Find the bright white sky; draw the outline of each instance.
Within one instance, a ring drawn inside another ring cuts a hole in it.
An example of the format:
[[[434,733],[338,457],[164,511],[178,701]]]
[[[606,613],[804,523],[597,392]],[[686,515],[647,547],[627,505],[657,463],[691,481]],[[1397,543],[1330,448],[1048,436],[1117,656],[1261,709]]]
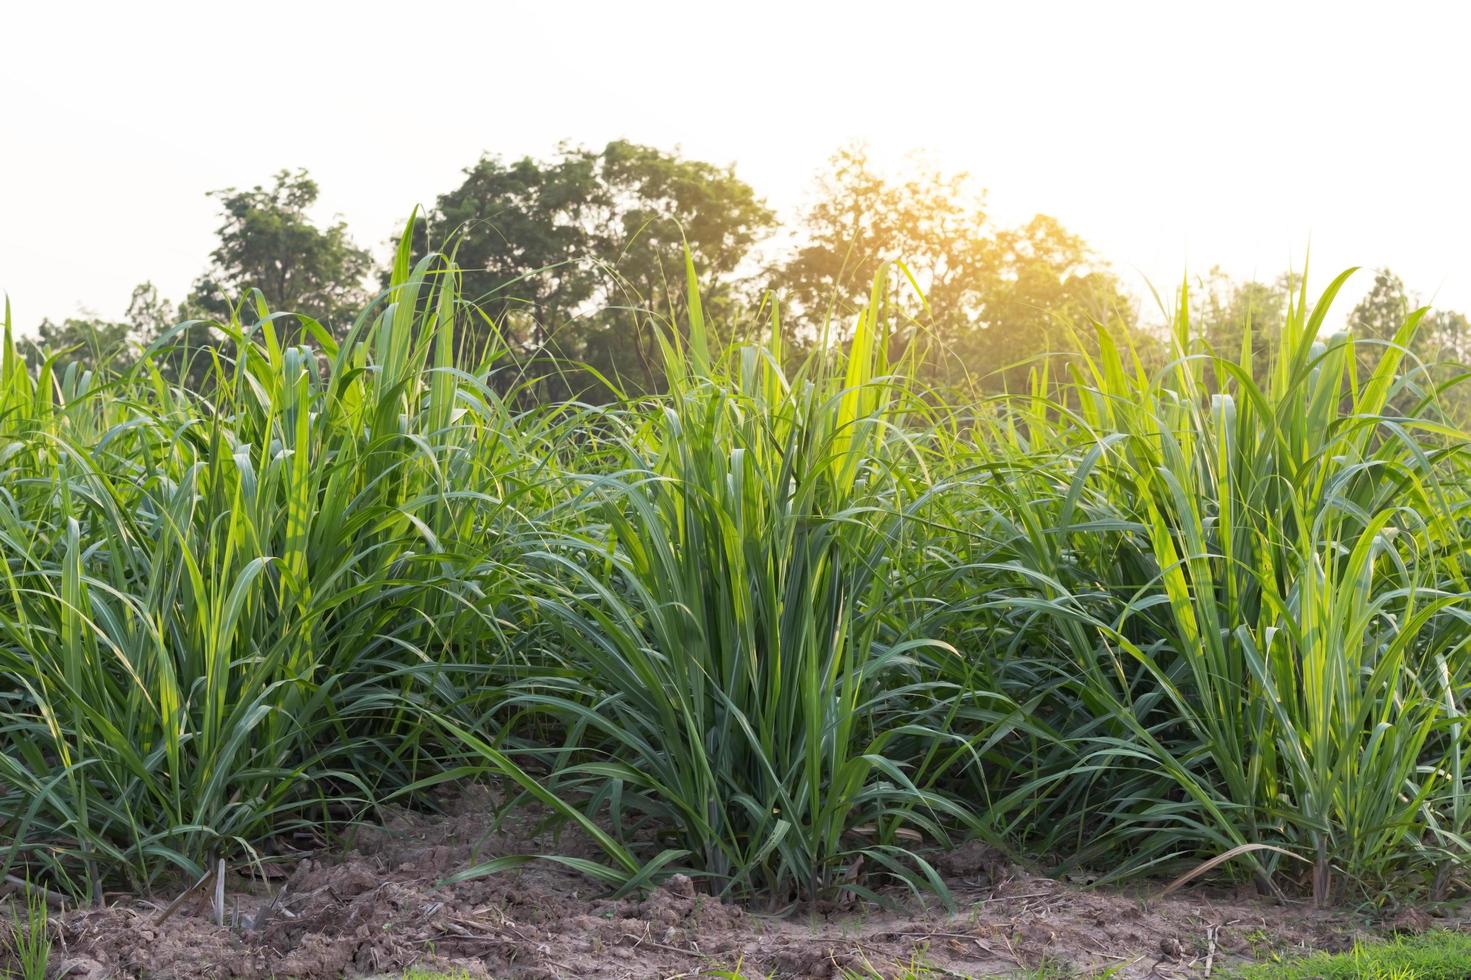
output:
[[[322,216],[340,215],[380,256],[412,205],[432,203],[482,152],[546,154],[563,138],[594,145],[622,137],[730,164],[787,216],[801,206],[816,171],[839,145],[860,138],[884,161],[921,149],[944,168],[970,170],[990,192],[993,215],[1007,223],[1046,211],[1086,238],[1142,296],[1146,276],[1164,290],[1218,262],[1234,275],[1270,277],[1310,253],[1317,283],[1349,264],[1392,266],[1414,290],[1444,306],[1471,310],[1471,188],[1468,184],[1471,14],[1465,4],[1229,2],[1193,3],[732,2],[358,3],[16,3],[0,0],[0,288],[10,294],[18,327],[87,310],[120,317],[133,284],[149,278],[177,299],[206,264],[217,220],[207,190],[262,182],[278,168],[306,166],[322,185]]]

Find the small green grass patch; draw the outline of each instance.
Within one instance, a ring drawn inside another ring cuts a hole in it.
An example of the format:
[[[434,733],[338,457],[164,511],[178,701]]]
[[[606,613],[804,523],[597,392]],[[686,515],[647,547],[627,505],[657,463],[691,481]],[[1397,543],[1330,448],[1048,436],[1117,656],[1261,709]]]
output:
[[[1402,937],[1389,942],[1360,943],[1350,952],[1339,954],[1320,953],[1292,962],[1253,966],[1239,973],[1241,980],[1462,980],[1471,975],[1471,934],[1439,930],[1412,937]]]

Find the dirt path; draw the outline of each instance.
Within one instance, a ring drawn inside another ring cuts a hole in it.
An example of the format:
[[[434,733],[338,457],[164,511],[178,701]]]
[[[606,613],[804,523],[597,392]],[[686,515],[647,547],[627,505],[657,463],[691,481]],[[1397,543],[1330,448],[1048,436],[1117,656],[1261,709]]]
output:
[[[443,816],[393,812],[381,827],[362,830],[352,850],[337,857],[271,861],[268,882],[232,876],[226,882],[227,925],[214,925],[209,886],[159,922],[168,902],[121,901],[101,909],[70,911],[59,918],[61,941],[53,961],[69,977],[327,977],[392,974],[411,966],[459,969],[473,977],[594,978],[698,977],[707,969],[741,969],[750,976],[830,977],[861,968],[886,976],[917,960],[952,976],[994,976],[1052,965],[1060,977],[1113,969],[1116,977],[1198,977],[1255,955],[1344,948],[1373,925],[1349,914],[1198,891],[1151,899],[1147,893],[1091,890],[1024,873],[975,844],[947,854],[941,864],[961,910],[953,916],[911,901],[897,912],[876,909],[776,918],[756,915],[701,894],[688,878],[677,877],[644,898],[609,899],[597,883],[554,864],[537,863],[513,872],[449,886],[437,885],[445,875],[491,856],[553,850],[550,836],[502,830],[486,837],[494,801],[483,789],[459,794]]]

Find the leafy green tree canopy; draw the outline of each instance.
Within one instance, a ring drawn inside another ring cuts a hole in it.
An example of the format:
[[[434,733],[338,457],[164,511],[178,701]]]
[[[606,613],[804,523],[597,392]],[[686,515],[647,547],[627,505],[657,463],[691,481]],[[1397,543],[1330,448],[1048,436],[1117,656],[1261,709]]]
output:
[[[680,322],[686,246],[700,271],[709,306],[716,307],[739,292],[740,274],[751,248],[775,225],[775,215],[733,171],[626,141],[615,141],[598,150],[564,145],[552,159],[521,158],[510,163],[488,154],[467,171],[461,186],[441,196],[428,218],[428,236],[451,245],[464,272],[464,293],[477,301],[513,345],[524,353],[574,358],[636,391],[657,385],[656,348],[646,322],[651,314],[668,324]]]
[[[1413,389],[1399,394],[1393,401],[1394,407],[1406,413],[1421,413],[1420,400],[1430,398],[1438,404],[1441,413],[1462,424],[1471,423],[1471,388],[1459,380],[1471,355],[1471,320],[1458,311],[1431,309],[1426,312],[1411,343],[1408,370]],[[1427,304],[1408,292],[1402,279],[1386,267],[1375,271],[1372,288],[1350,313],[1349,327],[1356,335],[1384,344],[1389,343],[1411,313]],[[1361,354],[1366,370],[1379,360],[1383,348],[1370,346]]]
[[[307,214],[319,198],[318,184],[303,170],[275,173],[272,184],[244,190],[229,188],[211,193],[220,203],[222,221],[217,230],[219,245],[211,254],[212,266],[196,283],[187,304],[189,316],[225,317],[233,303],[249,289],[259,289],[272,310],[308,315],[341,332],[368,300],[364,285],[372,266],[370,255],[351,241],[345,224],[340,220],[322,228]]]
[[[1428,304],[1408,292],[1402,279],[1386,267],[1375,271],[1372,288],[1350,313],[1349,326],[1358,335],[1385,343],[1392,339],[1410,313]],[[1471,358],[1471,337],[1468,333],[1468,318],[1460,312],[1431,308],[1423,319],[1411,345],[1411,352],[1426,362],[1463,362]]]

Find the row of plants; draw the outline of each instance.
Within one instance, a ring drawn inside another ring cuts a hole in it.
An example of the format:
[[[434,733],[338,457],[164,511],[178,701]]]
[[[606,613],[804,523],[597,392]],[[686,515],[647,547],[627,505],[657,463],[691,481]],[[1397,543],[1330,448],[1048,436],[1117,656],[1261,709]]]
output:
[[[1038,372],[1030,391],[986,404],[954,404],[913,380],[924,338],[893,304],[905,277],[879,276],[863,315],[796,353],[785,345],[775,302],[767,341],[718,349],[690,267],[685,313],[662,329],[667,392],[597,405],[537,405],[495,344],[466,361],[455,334],[484,317],[459,295],[459,270],[444,254],[414,262],[401,248],[386,290],[339,340],[310,319],[242,303],[200,366],[198,391],[168,382],[148,353],[123,373],[83,371],[59,351],[35,367],[16,355],[8,317],[0,374],[0,806],[3,872],[88,900],[117,885],[144,890],[198,877],[218,860],[246,863],[394,803],[430,806],[436,784],[490,773],[594,837],[606,859],[557,858],[623,888],[678,870],[699,874],[716,894],[779,905],[900,883],[945,894],[927,855],[970,836],[1118,876],[1203,870],[1329,901],[1407,891],[1443,896],[1461,885],[1467,852],[1467,685],[1466,436],[1444,420],[1409,350],[1416,317],[1387,345],[1324,332],[1339,279],[1313,304],[1300,292],[1266,360],[1248,330],[1239,351],[1210,351],[1193,334],[1183,297],[1167,366],[1150,369],[1104,323],[1061,379]],[[184,325],[156,341],[153,356],[198,328]],[[494,873],[519,858],[461,871]]]

